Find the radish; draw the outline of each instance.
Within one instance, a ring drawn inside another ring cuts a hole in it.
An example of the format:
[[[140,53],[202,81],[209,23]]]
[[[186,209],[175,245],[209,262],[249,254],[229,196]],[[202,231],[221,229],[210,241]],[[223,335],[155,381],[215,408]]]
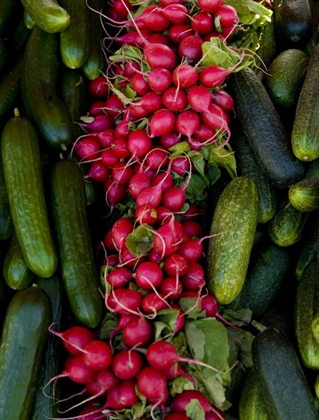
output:
[[[182,23],[178,24],[173,24],[169,29],[168,34],[170,39],[173,43],[178,44],[185,38],[190,35],[194,35],[194,32],[189,23]]]
[[[187,136],[189,138],[197,131],[200,126],[200,117],[198,113],[193,110],[189,109],[190,110],[186,110],[179,113],[176,119],[176,131],[177,131],[183,135]]]
[[[159,289],[160,293],[163,295],[165,300],[176,300],[180,298],[182,293],[182,285],[180,281],[177,277],[166,277],[161,283]]]
[[[167,150],[174,146],[180,142],[180,137],[177,133],[173,132],[171,132],[165,135],[159,137],[161,138],[159,140],[161,145]]]
[[[109,168],[112,168],[115,164],[119,162],[120,159],[114,154],[112,149],[110,147],[109,149],[103,150],[100,155],[100,157],[102,164]]]
[[[145,130],[139,129],[140,130],[136,130],[129,135],[128,140],[128,148],[131,153],[133,158],[137,158],[143,156],[144,156],[151,150],[152,146],[152,141]]]
[[[151,5],[145,8],[142,13],[134,20],[137,25],[141,22],[145,25],[146,28],[155,32],[163,32],[169,28],[170,24],[170,20],[164,15],[162,7],[155,5]]]
[[[203,226],[197,221],[193,220],[183,221],[183,228],[186,234],[193,238],[198,238],[202,236],[203,234]]]
[[[138,46],[136,47],[144,48],[148,39],[152,32],[148,29],[146,28],[140,28],[139,32],[135,31],[125,32],[122,36],[113,38],[113,40],[119,43],[124,46],[125,45]]]
[[[143,75],[139,73],[135,73],[130,79],[130,82],[132,89],[136,92],[138,96],[143,96],[150,91],[150,87],[148,83],[145,79]]]
[[[114,128],[114,120],[110,115],[106,114],[101,114],[95,116],[92,122],[82,123],[81,126],[86,130],[92,133],[95,133],[100,132],[106,129],[113,128]]]
[[[164,295],[158,292],[150,292],[144,297],[142,305],[142,309],[145,314],[153,314],[155,317],[160,310],[169,308],[169,304],[165,301]]]
[[[111,175],[114,181],[126,185],[128,184],[133,175],[133,170],[131,166],[129,166],[123,162],[116,162],[113,166],[112,168]]]
[[[92,162],[90,166],[87,174],[85,177],[99,183],[105,182],[108,178],[110,174],[110,172],[109,168],[99,161],[94,161],[96,162]]]
[[[180,43],[178,47],[178,55],[180,59],[184,59],[188,61],[189,62],[197,62],[201,59],[203,54],[202,49],[202,45],[204,42],[202,38],[197,34],[195,33],[194,35],[190,35],[184,38]]]
[[[230,111],[234,112],[234,102],[230,94],[228,93],[224,90],[218,90],[212,93],[212,102],[218,106],[226,112]]]
[[[126,313],[131,313],[137,315],[139,315],[137,311],[142,305],[143,297],[139,291],[132,289],[120,288],[116,288],[118,289],[113,289],[109,295],[105,297],[105,302],[108,309],[112,312],[116,312],[121,314]]]
[[[191,169],[191,165],[190,160],[188,157],[184,156],[178,156],[172,159],[171,167],[171,170],[181,176],[183,176],[187,174]]]
[[[191,18],[191,28],[197,33],[201,35],[204,35],[209,33],[213,30],[214,26],[214,21],[212,15],[209,13],[204,12],[200,12],[196,14]]]
[[[200,404],[200,405],[205,413],[205,414],[211,412],[212,408],[208,400],[204,395],[204,394],[199,391],[195,390],[184,390],[184,391],[176,395],[172,401],[170,405],[170,409],[173,411],[179,412],[185,414],[186,414],[186,409],[187,405],[191,402],[191,400],[197,399]]]
[[[134,318],[138,316],[136,315],[128,312],[128,313],[123,312],[125,313],[121,313],[119,317],[119,321],[117,327],[115,327],[112,331],[110,335],[110,342],[111,344],[114,336],[114,335],[120,331],[122,331],[125,325]]]
[[[189,90],[187,96],[188,102],[189,104],[193,110],[200,113],[208,110],[209,106],[210,105],[212,100],[210,91],[207,87],[199,85],[195,85],[197,86],[192,86]]]
[[[127,268],[123,267],[118,267],[116,268],[110,272],[108,274],[106,278],[107,283],[111,285],[112,288],[117,288],[122,287],[120,288],[127,286],[131,279],[133,274],[131,270]]]
[[[188,20],[189,15],[188,14],[188,10],[185,5],[176,3],[178,4],[170,4],[161,9],[162,12],[165,17],[172,23],[176,24],[180,24]]]
[[[227,4],[222,4],[213,14],[215,21],[215,23],[217,19],[219,25],[223,28],[227,28],[236,26],[238,24],[239,20],[237,12],[235,8]]]
[[[85,388],[87,392],[96,397],[105,393],[111,389],[115,386],[118,380],[118,379],[110,368],[105,370],[98,371],[96,377],[87,383],[86,384]]]
[[[143,316],[137,317],[139,318],[134,318],[125,325],[123,329],[123,342],[128,348],[132,348],[138,346],[142,347],[147,345],[151,341],[153,334],[153,327],[151,323]]]
[[[132,350],[125,350],[125,349],[118,352],[114,357],[112,363],[112,369],[117,378],[124,380],[125,379],[130,379],[136,377],[136,376],[142,368],[143,364],[143,360],[141,355],[139,352]]]
[[[137,378],[137,385],[139,392],[145,396],[154,406],[152,408],[151,416],[153,419],[153,410],[164,402],[167,394],[167,380],[165,374],[161,370],[154,368],[150,366],[145,366],[140,372]]]
[[[115,138],[115,130],[113,129],[106,129],[98,133],[96,133],[96,136],[100,144],[102,149],[108,148],[111,146]]]
[[[128,79],[129,79],[139,72],[141,69],[140,64],[134,61],[129,61],[125,64],[124,65],[123,72],[123,76]]]
[[[163,104],[170,110],[178,112],[184,110],[188,104],[188,97],[185,91],[185,90],[177,88],[178,87],[169,87],[163,95]]]
[[[214,65],[208,65],[201,70],[199,74],[199,80],[202,85],[208,88],[216,88],[220,85],[223,84],[231,72],[233,68],[226,69],[220,66]]]
[[[133,199],[137,199],[141,192],[151,187],[152,185],[151,181],[148,176],[144,173],[142,172],[138,172],[137,174],[133,175],[129,183],[129,192]]]
[[[158,33],[154,33],[149,36],[147,41],[149,42],[147,43],[157,43],[169,46],[170,45],[170,41],[168,36],[162,33],[160,33],[156,32]]]
[[[205,273],[203,268],[202,265],[195,261],[189,261],[188,263],[188,267],[186,272],[182,277],[181,275],[181,280],[183,287],[185,290],[189,290],[197,292],[201,290],[205,285]]]
[[[74,355],[78,355],[82,354],[83,349],[93,340],[97,337],[90,329],[80,326],[73,326],[69,328],[63,332],[57,332],[52,330],[53,323],[49,328],[49,332],[61,338],[64,347],[70,354]]]
[[[163,108],[155,112],[151,117],[149,121],[149,125],[150,135],[151,138],[166,135],[174,131],[175,127],[176,117],[174,112],[168,109]]]
[[[108,369],[111,365],[113,356],[111,348],[108,343],[101,340],[94,340],[90,341],[83,351],[82,357],[84,362],[92,371],[96,371]]]
[[[134,230],[134,226],[131,220],[125,217],[121,217],[123,218],[120,218],[115,221],[111,230],[112,234],[112,237],[115,245],[118,250],[122,249],[125,243],[126,237]]]
[[[139,397],[137,395],[135,391],[136,381],[133,379],[123,380],[118,382],[115,387],[108,391],[106,401],[105,408],[113,410],[122,410],[126,408],[130,408],[139,401]]]
[[[49,382],[55,381],[59,378],[63,377],[67,377],[76,383],[81,384],[85,384],[94,378],[95,372],[87,366],[84,362],[82,355],[71,355],[66,358],[65,365],[63,372],[50,380]],[[49,383],[45,384],[48,385]]]
[[[204,12],[209,13],[213,13],[217,11],[220,6],[224,3],[224,0],[198,0],[198,5]]]
[[[227,134],[228,139],[230,135],[230,131],[228,125],[228,118],[226,113],[220,108],[216,105],[212,103],[211,103],[207,111],[206,111],[201,114],[202,120],[208,127],[212,129],[224,131],[227,133]]]
[[[180,243],[183,231],[181,224],[175,219],[171,217],[171,220],[167,222],[160,227],[159,228],[154,236],[153,242],[153,246],[156,252],[164,258],[165,256],[169,256],[177,251],[179,243]]]
[[[92,161],[99,158],[101,149],[101,146],[98,140],[95,136],[90,135],[90,136],[81,139],[81,138],[75,143],[74,148],[75,152],[82,162],[87,162]]]
[[[145,111],[150,112],[150,113],[155,112],[161,108],[163,104],[162,97],[161,95],[152,91],[145,94],[142,99],[135,103],[142,107]]]
[[[154,44],[147,44],[144,48],[143,52],[147,63],[152,70],[159,68],[163,68],[171,71],[175,69],[177,63],[177,59],[174,53],[171,48],[162,44]]]
[[[187,261],[184,257],[179,254],[173,254],[171,255],[165,259],[164,264],[164,269],[167,274],[172,277],[182,275],[186,273],[187,271],[188,265]]]
[[[151,226],[152,225],[157,221],[157,213],[156,209],[153,208],[147,204],[143,204],[145,205],[139,206],[137,207],[135,213],[135,220],[140,224],[146,224]]]
[[[182,368],[180,363],[179,362],[175,362],[168,368],[164,370],[163,370],[168,380],[169,379],[170,380],[180,376],[187,378],[189,380],[196,386],[196,383],[194,378],[185,371]]]
[[[172,74],[172,80],[175,85],[180,88],[187,89],[193,86],[197,83],[199,76],[199,75],[195,67],[190,65],[191,64],[180,64],[180,65],[176,67]]]
[[[145,159],[145,163],[149,169],[156,169],[157,171],[161,169],[167,165],[168,161],[168,157],[169,155],[167,151],[163,148],[158,147],[153,149],[146,155]],[[154,186],[154,180],[153,178],[152,183]]]
[[[95,98],[103,98],[107,96],[109,92],[109,84],[106,78],[102,76],[100,76],[90,81],[89,86],[89,94]]]
[[[158,94],[161,94],[165,92],[167,88],[171,85],[172,81],[172,77],[170,71],[164,68],[159,67],[147,73],[148,80],[151,90]]]
[[[126,19],[127,17],[128,11],[131,11],[133,8],[131,4],[128,0],[113,0],[112,5],[112,6],[116,12],[122,19]]]
[[[178,253],[182,256],[188,261],[198,261],[203,255],[203,248],[200,240],[194,240],[190,239],[190,240],[183,241],[179,246],[178,249]]]
[[[111,209],[117,204],[122,201],[125,196],[126,192],[126,186],[115,181],[111,178],[108,178],[105,183],[104,185],[104,189],[106,202],[110,207]]]
[[[114,95],[111,95],[105,100],[104,107],[108,115],[115,118],[119,116],[123,110],[124,109],[124,105],[117,95],[113,94]]]
[[[104,111],[104,101],[96,101],[90,106],[89,111],[89,115],[94,116],[102,114]]]
[[[185,415],[181,413],[175,412],[173,412],[169,414],[163,419],[166,420],[189,420],[190,418]]]
[[[141,288],[145,290],[153,290],[159,287],[162,281],[163,277],[163,273],[161,268],[155,263],[150,261],[146,261],[138,265],[135,274],[135,280],[137,285]]]
[[[161,204],[164,206],[170,211],[174,213],[181,211],[181,210],[184,205],[186,201],[185,188],[183,187],[174,187],[165,191],[164,192],[162,197]]]
[[[128,148],[128,143],[126,138],[125,137],[121,137],[119,136],[114,139],[111,145],[113,154],[114,155],[119,159],[124,159],[130,156],[131,153],[130,152]]]

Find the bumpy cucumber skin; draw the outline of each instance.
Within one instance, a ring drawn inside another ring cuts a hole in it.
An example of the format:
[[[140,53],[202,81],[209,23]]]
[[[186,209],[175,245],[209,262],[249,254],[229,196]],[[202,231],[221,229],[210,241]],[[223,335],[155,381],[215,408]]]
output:
[[[90,328],[95,328],[100,322],[102,315],[102,299],[99,290],[99,279],[95,264],[86,210],[86,199],[83,175],[76,162],[71,160],[61,160],[53,167],[51,177],[51,194],[54,224],[57,237],[60,259],[62,276],[67,296],[73,313],[77,320]]]
[[[22,289],[30,284],[34,277],[34,273],[30,270],[26,264],[19,244],[15,232],[14,232],[11,238],[9,247],[4,260],[3,267],[3,273],[5,281],[9,287],[13,289],[18,290]]]
[[[17,292],[11,300],[7,309],[1,336],[0,347],[0,418],[14,420],[29,420],[30,411],[32,407],[36,384],[40,370],[45,348],[48,332],[48,328],[51,322],[51,308],[49,299],[47,295],[44,291],[37,287],[32,286]]]
[[[241,71],[231,74],[228,81],[229,88],[234,100],[237,116],[241,124],[256,158],[263,169],[266,175],[276,187],[284,189],[303,178],[304,174],[304,168],[302,162],[295,157],[292,151],[290,139],[284,126],[265,87],[253,70],[249,68],[244,68]]]
[[[254,365],[259,374],[259,385],[263,392],[263,397],[266,402],[265,407],[270,419],[290,420],[292,419],[317,420],[318,416],[311,391],[295,350],[290,341],[277,331],[273,329],[266,329],[257,335],[253,341],[252,348],[252,356]]]
[[[239,420],[270,420],[264,406],[263,401],[262,391],[259,386],[257,374],[254,368],[250,368],[246,374],[243,384],[240,397],[238,408]]]
[[[291,186],[290,187],[288,192],[289,196],[289,200],[292,206],[298,210],[302,212],[310,212],[319,209],[319,178],[315,180],[302,180],[298,183]]]
[[[51,277],[57,268],[57,257],[49,220],[43,185],[37,132],[29,119],[25,117],[16,116],[7,121],[3,131],[1,142],[1,148],[5,180],[14,228],[27,266],[37,275],[41,277]]]
[[[52,150],[64,151],[71,146],[73,139],[73,132],[72,123],[66,107],[58,96],[56,87],[57,83],[59,56],[58,45],[58,35],[45,32],[36,26],[32,31],[27,43],[21,77],[22,96],[27,115],[30,118],[35,122],[42,138]]]
[[[213,216],[210,232],[211,238],[209,242],[207,257],[207,284],[210,291],[216,298],[220,304],[228,304],[236,298],[242,289],[244,282],[247,270],[257,224],[258,208],[258,192],[255,183],[251,179],[241,176],[231,180],[226,187],[219,198]]]
[[[70,22],[70,16],[66,10],[62,7],[59,4],[56,0],[21,0],[21,2],[26,11],[34,21],[36,25],[46,32],[51,33],[62,32],[69,26]]]
[[[319,296],[318,273],[316,262],[313,262],[306,267],[300,280],[297,290],[295,302],[295,318],[294,316],[295,333],[297,344],[303,365],[308,368],[318,370],[319,368],[319,345],[314,336],[312,330],[312,321],[314,317],[319,311]]]
[[[284,247],[292,245],[296,243],[300,240],[308,218],[308,213],[304,212],[301,212],[293,207],[290,203],[288,198],[285,197],[279,205],[277,210],[273,218],[269,221],[268,228],[268,233],[271,239],[276,245]]]
[[[313,51],[308,64],[307,71],[300,93],[297,104],[292,130],[291,137],[292,150],[296,157],[302,161],[312,161],[319,157],[319,128],[318,124],[319,112],[319,105],[317,95],[318,79],[319,55],[319,44]]]

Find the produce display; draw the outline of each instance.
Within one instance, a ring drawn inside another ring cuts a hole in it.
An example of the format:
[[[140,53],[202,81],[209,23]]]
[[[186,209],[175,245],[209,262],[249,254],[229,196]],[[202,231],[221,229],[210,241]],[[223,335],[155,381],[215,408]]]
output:
[[[318,259],[319,165],[318,133],[319,3],[306,0],[49,0],[0,0],[0,326],[0,419],[7,420],[77,419],[82,420],[319,420],[319,276]]]

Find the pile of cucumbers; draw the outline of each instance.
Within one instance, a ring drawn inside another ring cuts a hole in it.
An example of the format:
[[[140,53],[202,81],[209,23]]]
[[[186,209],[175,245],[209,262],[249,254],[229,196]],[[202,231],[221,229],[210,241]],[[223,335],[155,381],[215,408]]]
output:
[[[0,418],[4,420],[37,420],[62,417],[54,400],[49,405],[47,395],[64,398],[64,390],[49,381],[61,371],[64,353],[58,338],[49,332],[50,327],[58,331],[75,322],[97,330],[105,313],[95,252],[96,239],[113,218],[102,218],[105,208],[93,184],[87,181],[80,166],[69,157],[75,141],[82,133],[78,123],[88,108],[87,85],[104,71],[103,30],[97,9],[102,12],[107,4],[102,0],[46,0],[0,0],[0,119],[1,141],[0,178]],[[207,220],[211,236],[206,252],[207,286],[219,302],[220,312],[249,310],[252,321],[245,327],[255,335],[251,351],[253,365],[250,369],[235,368],[227,392],[232,405],[226,414],[227,419],[248,420],[311,420],[319,418],[319,228],[318,223],[319,207],[319,38],[317,33],[319,18],[319,3],[313,0],[272,0],[273,19],[264,25],[256,58],[256,66],[230,74],[225,87],[236,101],[230,143],[235,153],[238,176],[231,180],[225,171],[210,191]]]

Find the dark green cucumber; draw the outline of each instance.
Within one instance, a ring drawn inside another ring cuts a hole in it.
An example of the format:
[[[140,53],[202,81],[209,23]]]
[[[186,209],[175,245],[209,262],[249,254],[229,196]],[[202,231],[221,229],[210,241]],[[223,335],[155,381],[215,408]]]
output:
[[[295,43],[305,41],[310,38],[312,29],[311,12],[308,0],[273,0],[273,16],[275,24],[277,36],[279,36],[284,40],[290,43]]]
[[[6,240],[10,238],[13,232],[13,224],[11,214],[8,197],[7,190],[5,183],[3,165],[1,151],[0,152],[0,241]]]
[[[10,57],[11,57],[16,60],[16,57],[21,55],[23,53],[29,37],[32,31],[26,27],[24,23],[23,18],[22,18],[17,22],[12,35],[8,41],[9,45],[9,51]]]
[[[231,180],[226,187],[219,198],[213,216],[210,232],[211,238],[209,242],[207,257],[207,285],[210,291],[216,298],[220,304],[228,304],[234,300],[238,295],[243,287],[255,234],[257,224],[258,208],[258,194],[255,182],[246,177],[241,176]]]
[[[41,28],[44,32],[51,33],[62,32],[69,26],[70,22],[70,16],[66,10],[55,0],[20,0],[25,10],[35,22],[37,26]]]
[[[275,298],[288,272],[292,262],[291,258],[291,254],[287,248],[281,247],[267,241],[260,250],[257,259],[245,281],[244,286],[239,296],[239,306],[243,308],[248,308],[252,311],[254,316],[261,316],[268,308]]]
[[[57,94],[57,81],[59,57],[58,44],[58,34],[52,34],[46,32],[35,26],[28,40],[25,53],[21,82],[23,102],[28,116],[35,122],[42,138],[48,144],[50,148],[57,150],[65,150],[72,144],[73,138],[72,124],[67,109]]]
[[[20,83],[21,75],[23,64],[23,59],[24,58],[20,57],[13,66],[5,75],[0,81],[0,118],[6,115],[6,114],[15,104],[20,92]]]
[[[305,77],[309,60],[309,56],[300,49],[292,48],[283,51],[273,60],[268,69],[268,71],[264,78],[264,83],[269,94],[274,103],[284,108],[291,108],[296,106],[300,92],[301,87]]]
[[[34,398],[36,386],[42,364],[48,333],[48,328],[51,322],[51,308],[50,301],[47,295],[43,290],[36,286],[32,286],[17,292],[11,300],[7,309],[1,336],[0,347],[0,418],[14,420],[29,420],[29,418]]]
[[[263,172],[258,163],[247,139],[239,124],[237,124],[232,129],[232,138],[235,143],[235,151],[239,174],[247,177],[251,179],[255,182],[258,192],[258,216],[257,223],[266,223],[272,218],[275,213],[277,204],[277,199],[275,189]]]
[[[90,32],[87,36],[89,37],[89,55],[86,61],[82,66],[82,70],[84,74],[88,80],[93,80],[102,75],[103,71],[105,71],[106,64],[106,60],[103,51],[103,26],[102,26],[99,13],[104,11],[103,10],[105,3],[103,0],[88,0],[87,4],[90,10],[89,16],[90,22]]]
[[[0,3],[0,35],[6,29],[7,25],[14,13],[15,9],[19,3],[19,1],[17,0],[1,0]]]
[[[262,80],[269,66],[277,54],[277,47],[274,20],[270,18],[270,21],[266,21],[261,28],[261,32],[259,38],[259,47],[256,52],[258,59],[258,65],[254,70],[257,74],[260,79]]]
[[[280,203],[276,212],[274,216],[270,221],[268,227],[268,233],[272,241],[279,246],[284,246],[282,247],[290,246],[296,243],[301,239],[305,226],[307,219],[308,213],[304,212],[301,212],[293,207],[289,202],[288,198],[284,197]]]
[[[46,418],[57,418],[59,413],[58,410],[58,404],[54,404],[46,395],[53,396],[58,399],[60,398],[61,390],[59,383],[51,383],[47,386],[50,380],[61,372],[62,367],[60,354],[61,350],[61,339],[51,332],[48,337],[44,358],[40,373],[38,379],[32,412],[29,420],[43,420]],[[38,278],[35,283],[48,294],[51,303],[52,311],[52,320],[54,331],[61,331],[61,327],[63,311],[63,304],[64,292],[62,279],[59,274],[56,274],[49,279]],[[43,389],[46,385],[45,392],[44,396]]]
[[[280,188],[286,188],[300,180],[304,174],[304,168],[302,163],[292,154],[290,139],[284,126],[265,87],[253,70],[249,68],[244,69],[230,75],[228,84],[235,103],[237,115],[256,158],[266,175],[274,185]]]
[[[34,274],[28,267],[25,262],[17,237],[14,232],[11,238],[9,247],[4,260],[3,268],[3,272],[4,278],[8,286],[15,290],[19,290],[24,288],[30,284],[34,278]]]
[[[239,420],[270,420],[268,415],[264,406],[264,401],[262,391],[259,386],[258,373],[254,368],[250,368],[246,374],[241,391],[239,403],[238,408]]]
[[[293,207],[300,211],[308,212],[313,211],[319,209],[319,159],[315,159],[309,163],[306,173],[304,178],[297,183],[290,186],[288,192],[289,200]]]
[[[317,45],[310,58],[305,79],[302,85],[297,104],[292,130],[291,137],[292,150],[296,157],[302,161],[311,161],[319,157],[319,128],[317,123],[319,116],[319,102],[317,99],[317,90],[319,79],[318,71],[319,63],[319,45]]]
[[[86,210],[86,199],[83,174],[77,163],[71,160],[61,160],[56,163],[52,170],[51,185],[51,194],[54,224],[58,242],[62,275],[66,292],[72,312],[78,321],[91,328],[95,328],[100,322],[103,308],[101,296],[99,290],[99,279],[94,259],[94,255]]]
[[[38,136],[35,127],[28,118],[19,116],[15,109],[15,116],[8,120],[3,130],[1,142],[3,167],[9,202],[14,227],[27,267],[40,277],[49,277],[53,275],[57,267],[57,256],[52,235],[45,198],[41,168]]]
[[[263,397],[266,402],[265,406],[268,415],[270,419],[290,420],[292,419],[313,420],[318,419],[318,414],[315,407],[313,396],[295,350],[290,341],[280,333],[273,329],[266,329],[253,339],[252,350],[253,363],[258,373],[258,381],[263,393]]]
[[[305,367],[316,370],[319,370],[319,345],[314,336],[312,330],[312,321],[314,317],[319,311],[319,288],[317,263],[313,260],[305,269],[299,283],[296,294],[295,305],[294,325],[297,347],[298,348],[302,363]]]
[[[310,220],[307,224],[306,229],[301,240],[298,261],[295,270],[295,274],[298,280],[300,280],[304,270],[310,262],[315,261],[317,257],[318,249],[318,231],[317,216],[314,221]]]
[[[66,67],[73,69],[78,69],[84,64],[88,57],[89,53],[89,47],[90,25],[89,16],[90,12],[86,2],[86,0],[60,0],[60,5],[66,9],[70,16],[70,24],[67,29],[60,33],[60,48],[61,58]]]

